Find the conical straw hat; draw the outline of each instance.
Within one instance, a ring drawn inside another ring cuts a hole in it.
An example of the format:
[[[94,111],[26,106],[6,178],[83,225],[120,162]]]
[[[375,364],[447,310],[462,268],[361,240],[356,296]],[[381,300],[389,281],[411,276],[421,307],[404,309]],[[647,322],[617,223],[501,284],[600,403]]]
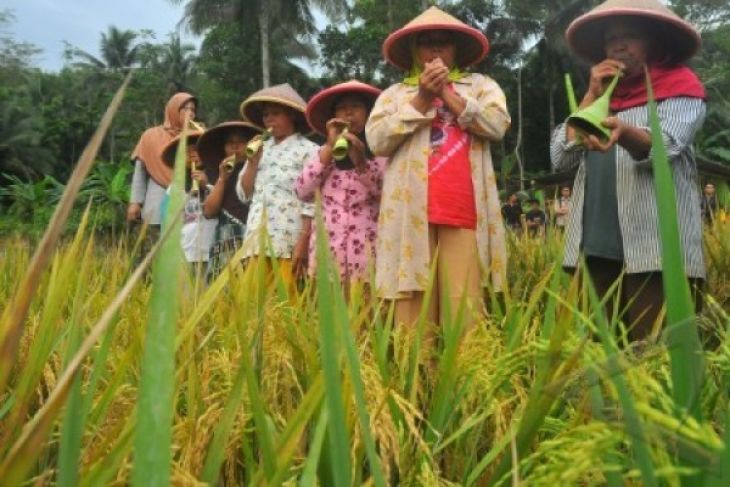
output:
[[[262,132],[262,128],[246,121],[229,121],[220,124],[206,131],[198,140],[197,147],[200,158],[207,170],[211,170],[213,173],[217,172],[218,167],[225,155],[224,147],[226,139],[230,133],[235,132],[240,133],[247,140]]]
[[[312,97],[307,105],[306,112],[306,117],[309,124],[312,129],[322,135],[326,135],[326,123],[334,114],[334,105],[340,97],[346,94],[355,94],[362,95],[368,102],[368,108],[370,109],[381,92],[381,90],[368,84],[355,80],[351,80],[325,89],[321,91]]]
[[[390,34],[386,39],[383,45],[383,54],[386,60],[402,70],[407,71],[411,68],[412,58],[410,37],[420,32],[431,30],[447,30],[453,32],[456,38],[456,62],[458,66],[464,68],[475,64],[483,59],[489,51],[489,43],[485,35],[480,31],[472,27],[434,6],[428,9],[416,17],[400,29]]]
[[[178,145],[181,139],[181,134],[179,134],[170,141],[162,151],[162,159],[168,166],[173,167],[175,163],[175,157]],[[204,132],[196,130],[187,132],[187,145],[194,145]]]
[[[662,38],[659,42],[675,62],[682,62],[692,57],[699,49],[701,45],[701,37],[696,28],[656,0],[608,0],[573,21],[566,30],[566,40],[571,49],[579,56],[593,63],[599,62],[605,58],[603,31],[608,20],[620,16],[638,17],[656,23]]]
[[[241,103],[240,112],[244,119],[249,121],[256,125],[263,127],[263,107],[265,103],[273,103],[285,106],[293,109],[298,113],[296,127],[301,134],[307,132],[307,124],[304,115],[306,107],[306,102],[288,83],[284,83],[266,88],[260,90],[251,95]]]

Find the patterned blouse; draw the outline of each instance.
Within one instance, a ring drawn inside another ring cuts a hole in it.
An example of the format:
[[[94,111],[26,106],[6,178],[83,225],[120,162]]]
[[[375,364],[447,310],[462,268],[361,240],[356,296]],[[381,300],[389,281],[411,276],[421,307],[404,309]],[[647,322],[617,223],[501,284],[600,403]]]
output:
[[[656,103],[665,144],[673,172],[680,234],[684,257],[685,271],[689,277],[705,278],[697,172],[692,145],[695,134],[702,124],[705,113],[705,104],[703,100],[694,98],[670,98]],[[650,156],[638,162],[621,146],[617,146],[616,157],[616,176],[619,223],[627,273],[653,272],[662,270],[660,241],[658,231],[656,198]],[[586,150],[572,142],[567,143],[565,125],[561,123],[552,136],[551,157],[553,168],[559,172],[578,167],[573,190],[567,230],[563,266],[569,268],[576,268],[581,250],[583,212],[586,174],[585,167]],[[631,125],[649,130],[646,104],[616,113],[619,119]]]
[[[325,166],[321,162],[318,154],[306,164],[295,185],[296,192],[303,201],[313,202],[316,191],[320,189],[324,222],[331,250],[339,267],[341,277],[344,283],[353,278],[367,280],[368,267],[374,256],[383,170],[386,162],[386,158],[375,158],[369,161],[366,170],[361,173],[354,169],[346,170],[336,168],[334,163]],[[313,275],[316,269],[316,228],[310,241],[309,256],[309,272]]]
[[[377,155],[391,158],[385,172],[378,228],[376,271],[376,287],[380,296],[389,299],[396,299],[414,291],[425,291],[428,281],[430,257],[427,208],[428,162],[432,120],[436,110],[432,107],[424,115],[409,104],[419,88],[399,83],[387,88],[376,101],[366,126],[367,139],[372,151]],[[496,82],[489,77],[478,74],[471,74],[453,83],[455,91],[466,101],[466,106],[456,122],[473,136],[469,154],[477,215],[476,236],[483,285],[488,285],[490,276],[495,290],[501,290],[505,284],[506,248],[499,200],[489,144],[500,141],[511,123],[504,93]]]
[[[236,186],[236,192],[243,202],[250,202],[250,206],[244,239],[244,258],[260,254],[259,247],[260,232],[264,224],[271,247],[268,256],[290,259],[302,227],[302,216],[314,217],[314,204],[301,202],[294,191],[294,185],[304,166],[305,162],[315,156],[318,146],[301,135],[296,133],[277,143],[272,138],[264,142],[262,155],[256,176],[252,195],[246,195],[243,190],[240,178]]]

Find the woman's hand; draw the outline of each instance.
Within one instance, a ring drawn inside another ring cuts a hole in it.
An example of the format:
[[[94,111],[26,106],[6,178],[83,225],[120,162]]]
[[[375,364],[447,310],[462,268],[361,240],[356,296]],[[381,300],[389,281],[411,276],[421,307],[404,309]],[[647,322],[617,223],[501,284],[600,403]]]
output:
[[[141,220],[141,204],[137,203],[130,203],[128,206],[127,213],[126,218],[127,216],[127,221],[131,222],[135,222]]]
[[[419,79],[419,96],[427,100],[432,100],[440,95],[447,83],[449,70],[440,58],[437,58],[432,61],[425,63],[424,70]]]
[[[207,176],[205,172],[201,170],[193,170],[191,173],[191,177],[199,183],[200,185],[205,186],[208,184],[208,180]]]
[[[368,166],[365,144],[361,141],[359,137],[352,133],[348,132],[345,136],[349,143],[348,155],[354,165],[357,172],[362,173],[366,171]]]
[[[228,165],[229,161],[235,162],[235,156],[231,155],[223,159],[219,165],[218,177],[218,181],[225,183],[233,172],[234,171],[229,171]]]
[[[592,150],[606,152],[610,150],[620,139],[626,130],[627,125],[617,117],[611,115],[602,121],[602,125],[611,131],[608,139],[604,141],[592,134],[584,138],[584,144],[588,150]]]
[[[331,118],[326,124],[326,132],[327,140],[320,150],[320,162],[325,166],[327,166],[333,162],[333,157],[332,152],[336,142],[343,130],[348,124],[346,121],[338,118]]]
[[[300,279],[306,277],[308,256],[309,239],[310,235],[308,231],[303,231],[297,240],[292,253],[292,270],[295,278]]]
[[[606,59],[600,63],[595,65],[591,69],[589,84],[588,89],[581,105],[581,108],[588,105],[601,96],[612,79],[619,73],[625,70],[625,63],[611,59]]]

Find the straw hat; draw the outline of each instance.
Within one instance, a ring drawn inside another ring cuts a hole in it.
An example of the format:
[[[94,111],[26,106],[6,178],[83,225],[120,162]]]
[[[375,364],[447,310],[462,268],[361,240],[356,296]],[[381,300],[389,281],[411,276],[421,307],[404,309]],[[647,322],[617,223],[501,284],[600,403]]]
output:
[[[378,88],[356,80],[351,80],[346,82],[338,84],[323,90],[312,97],[306,107],[306,117],[309,124],[312,129],[322,135],[326,135],[326,124],[329,119],[333,117],[335,104],[344,94],[354,94],[363,96],[367,101],[368,105],[368,109],[370,109],[381,92]]]
[[[656,0],[608,0],[573,21],[566,30],[566,40],[571,49],[579,56],[594,63],[601,62],[605,57],[603,30],[607,21],[618,16],[629,16],[645,19],[656,24],[662,38],[660,42],[671,56],[675,63],[685,61],[693,56],[699,49],[701,45],[701,37],[696,28]]]
[[[182,134],[179,134],[170,141],[163,150],[162,155],[162,159],[168,166],[173,167],[175,163],[175,158],[178,145],[181,139]],[[203,135],[203,131],[196,130],[187,132],[187,145],[195,145],[198,139]]]
[[[240,133],[247,140],[263,132],[262,128],[246,121],[229,121],[220,124],[206,131],[199,139],[197,143],[197,148],[201,161],[206,168],[217,170],[218,166],[224,157],[225,153],[224,147],[226,139],[231,133]]]
[[[263,107],[265,103],[273,103],[285,106],[290,108],[297,112],[296,123],[297,130],[301,133],[307,132],[307,124],[304,115],[306,107],[306,102],[288,83],[284,83],[266,88],[260,90],[251,95],[241,103],[240,112],[244,119],[249,121],[256,125],[263,127]]]
[[[390,34],[386,39],[382,48],[385,59],[398,68],[407,71],[411,68],[412,61],[411,44],[411,36],[424,31],[435,30],[447,30],[454,33],[456,45],[456,62],[458,66],[464,68],[477,63],[485,57],[489,50],[489,43],[485,35],[480,31],[464,23],[434,6],[423,12],[400,29]]]

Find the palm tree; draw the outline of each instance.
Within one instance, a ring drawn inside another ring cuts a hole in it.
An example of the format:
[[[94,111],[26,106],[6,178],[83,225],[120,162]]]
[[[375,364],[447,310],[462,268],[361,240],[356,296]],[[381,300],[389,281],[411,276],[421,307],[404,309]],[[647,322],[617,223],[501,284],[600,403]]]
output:
[[[135,44],[138,35],[135,31],[129,30],[121,30],[114,26],[110,26],[107,32],[101,34],[100,45],[100,57],[95,56],[83,50],[68,44],[66,50],[66,56],[70,58],[76,58],[80,60],[74,64],[77,66],[95,69],[108,70],[116,72],[126,70],[139,63],[140,44]]]
[[[182,44],[179,34],[171,34],[168,42],[160,46],[161,49],[156,63],[157,67],[165,72],[167,81],[170,87],[171,93],[182,91],[187,87],[189,79],[192,73],[192,69],[196,59],[195,54],[196,47],[191,44]]]
[[[194,32],[199,34],[223,21],[250,22],[250,18],[255,18],[260,39],[262,83],[265,87],[270,85],[272,63],[270,54],[272,42],[286,45],[291,58],[312,55],[313,48],[308,44],[316,30],[312,8],[317,7],[332,19],[341,18],[348,8],[346,0],[187,0],[184,20]],[[176,5],[186,0],[169,0]]]
[[[50,153],[42,146],[42,121],[39,115],[27,106],[21,106],[22,99],[12,99],[0,100],[0,173],[20,175],[27,179],[44,174],[49,174],[52,169]]]

